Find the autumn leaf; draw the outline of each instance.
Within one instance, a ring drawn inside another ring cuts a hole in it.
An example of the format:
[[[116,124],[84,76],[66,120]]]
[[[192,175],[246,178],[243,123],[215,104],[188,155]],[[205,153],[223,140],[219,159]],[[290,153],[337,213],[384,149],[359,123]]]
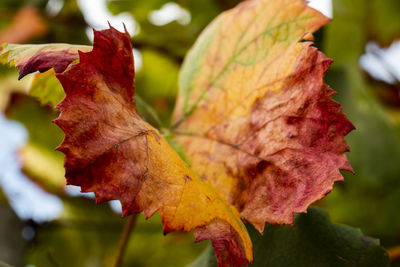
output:
[[[31,73],[38,71],[42,73],[52,68],[57,73],[64,71],[74,60],[78,59],[78,51],[90,51],[93,47],[80,45],[62,44],[52,44],[34,45],[28,44],[24,45],[18,44],[3,44],[0,48],[0,62],[14,64],[19,70],[19,79]]]
[[[293,224],[293,213],[305,212],[308,206],[331,191],[333,183],[344,179],[338,169],[353,171],[344,153],[349,150],[343,137],[354,128],[341,111],[341,106],[330,98],[335,94],[323,81],[323,77],[332,61],[319,52],[306,38],[311,38],[312,33],[330,20],[307,5],[304,0],[266,1],[247,1],[218,17],[202,34],[188,55],[182,69],[180,79],[180,93],[175,113],[173,130],[176,142],[184,146],[192,168],[202,179],[211,183],[227,202],[235,206],[243,218],[249,221],[262,233],[265,223]]]
[[[65,133],[65,139],[58,149],[66,155],[65,164],[67,184],[80,185],[83,192],[94,192],[99,203],[117,198],[121,202],[124,216],[143,211],[149,217],[159,210],[165,233],[176,230],[195,230],[196,240],[211,239],[215,246],[221,265],[243,265],[252,260],[252,249],[250,239],[237,211],[228,205],[211,186],[199,179],[187,165],[179,157],[155,128],[143,121],[135,108],[133,84],[134,75],[132,49],[129,35],[120,33],[113,28],[103,31],[95,31],[94,47],[92,52],[79,54],[79,64],[72,65],[69,70],[57,75],[66,93],[66,97],[57,107],[62,111],[56,122]]]

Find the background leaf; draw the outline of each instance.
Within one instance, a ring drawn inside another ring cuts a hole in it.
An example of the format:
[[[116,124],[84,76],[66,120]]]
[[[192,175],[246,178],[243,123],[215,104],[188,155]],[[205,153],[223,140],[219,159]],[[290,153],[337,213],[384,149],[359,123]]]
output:
[[[248,266],[260,267],[263,266],[274,267],[282,266],[289,267],[296,266],[300,267],[317,266],[321,267],[340,266],[361,266],[365,267],[382,266],[390,266],[390,261],[386,253],[377,240],[362,235],[360,231],[343,225],[332,224],[327,213],[321,209],[313,208],[309,208],[307,214],[296,214],[294,226],[290,226],[266,225],[263,237],[250,225],[249,232],[254,244],[254,263]],[[211,250],[207,248],[197,261],[187,267],[212,267],[217,266],[216,262]]]

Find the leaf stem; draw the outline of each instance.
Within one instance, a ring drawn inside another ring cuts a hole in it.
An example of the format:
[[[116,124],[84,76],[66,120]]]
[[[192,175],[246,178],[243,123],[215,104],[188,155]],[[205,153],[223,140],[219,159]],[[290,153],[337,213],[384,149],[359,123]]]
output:
[[[121,236],[117,253],[114,265],[114,267],[120,267],[120,266],[122,262],[123,258],[126,248],[131,232],[135,224],[136,218],[136,214],[134,214],[129,217],[125,225]]]
[[[156,126],[162,127],[162,123],[159,117],[158,116],[157,112],[146,102],[137,94],[136,93],[135,98],[137,104],[142,106],[145,110],[152,118],[158,125]]]

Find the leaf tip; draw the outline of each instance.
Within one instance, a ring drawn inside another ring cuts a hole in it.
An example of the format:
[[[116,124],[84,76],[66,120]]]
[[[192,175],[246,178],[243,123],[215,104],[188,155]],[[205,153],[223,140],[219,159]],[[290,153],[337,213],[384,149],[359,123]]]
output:
[[[252,247],[251,242],[247,250],[243,245],[238,234],[229,224],[224,221],[219,219],[215,219],[206,225],[195,228],[194,232],[195,234],[195,241],[198,242],[203,240],[210,239],[216,255],[218,263],[218,266],[226,267],[231,266],[235,267],[246,266],[253,261]]]

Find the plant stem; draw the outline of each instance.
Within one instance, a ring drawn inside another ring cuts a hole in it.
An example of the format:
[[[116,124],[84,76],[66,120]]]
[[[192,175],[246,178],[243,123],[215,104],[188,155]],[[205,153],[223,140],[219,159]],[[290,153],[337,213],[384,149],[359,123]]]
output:
[[[135,224],[136,214],[134,214],[129,217],[125,225],[121,236],[117,253],[114,265],[114,267],[120,267],[120,266],[122,262],[123,258],[126,248],[131,232]]]
[[[398,247],[394,247],[387,250],[387,251],[392,262],[395,262],[400,261],[400,246],[396,246]]]
[[[135,98],[137,103],[143,106],[143,107],[152,118],[158,125],[156,126],[162,127],[162,123],[156,111],[137,94],[136,93]]]

